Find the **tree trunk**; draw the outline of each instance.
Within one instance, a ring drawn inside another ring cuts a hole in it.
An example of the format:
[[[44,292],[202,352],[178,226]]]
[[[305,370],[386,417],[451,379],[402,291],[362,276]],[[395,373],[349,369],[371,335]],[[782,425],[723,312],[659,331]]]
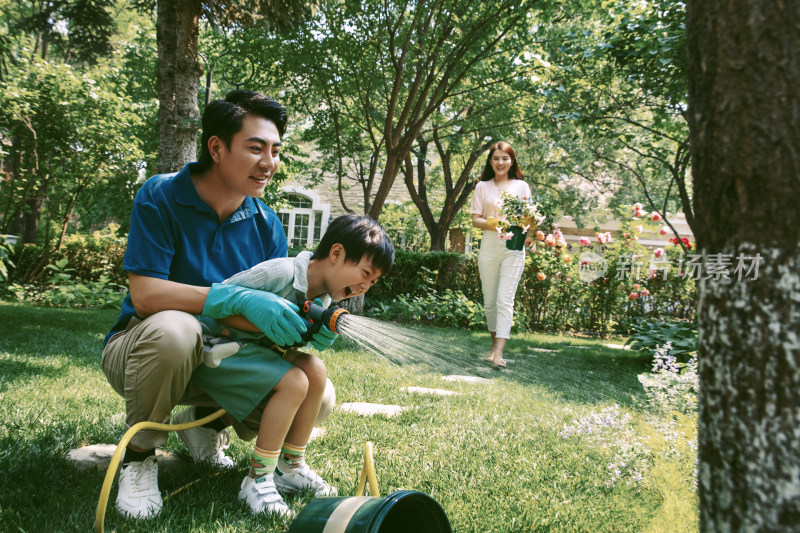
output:
[[[699,351],[700,373],[699,470],[700,519],[701,531],[797,532],[800,519],[800,254],[798,232],[800,225],[800,129],[800,55],[800,10],[794,2],[694,0],[687,3],[687,40],[689,87],[689,117],[694,187],[695,236],[704,255],[705,278],[699,285]],[[735,271],[739,257],[758,257],[762,258],[757,270],[743,276]],[[709,269],[729,261],[730,279],[716,275]]]
[[[28,243],[35,244],[37,241],[39,226],[41,211],[43,204],[43,197],[37,194],[35,197],[29,198],[26,202],[25,210],[22,218],[23,226],[22,243]]]
[[[198,43],[200,2],[196,0],[181,0],[175,1],[159,0],[157,10],[158,77],[159,99],[159,156],[158,171],[162,173],[178,171],[187,163],[196,160],[197,135],[200,125],[200,115],[198,105],[198,95],[199,79],[202,73],[198,59]]]
[[[377,221],[379,218],[389,193],[400,170],[400,166],[405,156],[401,157],[394,155],[388,155],[385,164],[383,173],[378,190],[367,213],[372,218]]]

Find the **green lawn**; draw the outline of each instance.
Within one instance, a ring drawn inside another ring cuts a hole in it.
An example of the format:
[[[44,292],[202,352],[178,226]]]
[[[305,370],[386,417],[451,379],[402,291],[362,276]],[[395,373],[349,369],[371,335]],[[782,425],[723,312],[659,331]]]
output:
[[[659,417],[643,408],[644,393],[636,377],[649,369],[649,355],[604,346],[607,341],[550,335],[518,335],[509,342],[507,358],[514,360],[506,372],[487,371],[475,358],[465,360],[461,373],[490,378],[484,384],[443,381],[441,370],[424,365],[399,366],[367,352],[348,350],[344,345],[323,354],[340,403],[359,401],[403,405],[409,409],[397,417],[365,417],[336,410],[326,422],[324,435],[309,444],[308,462],[344,495],[354,495],[363,458],[364,441],[372,441],[381,495],[405,488],[427,492],[443,506],[455,532],[568,531],[661,532],[698,531],[693,455],[685,444],[696,436],[695,422],[679,415]],[[46,309],[0,302],[0,531],[85,531],[91,529],[104,472],[79,470],[66,456],[70,449],[94,443],[116,443],[123,433],[123,404],[107,383],[100,367],[101,339],[116,317],[116,311]],[[123,521],[113,508],[114,488],[106,518],[106,531],[285,531],[282,522],[252,515],[235,498],[245,470],[215,474],[211,469],[192,465],[181,442],[172,434],[165,448],[185,459],[178,467],[160,475],[160,486],[167,499],[160,517],[139,523]],[[428,329],[431,346],[484,346],[488,334]],[[442,388],[462,393],[454,396],[417,395],[401,391],[403,386]],[[247,464],[251,445],[233,437],[230,453],[241,466]],[[307,500],[289,498],[288,503],[299,512]]]

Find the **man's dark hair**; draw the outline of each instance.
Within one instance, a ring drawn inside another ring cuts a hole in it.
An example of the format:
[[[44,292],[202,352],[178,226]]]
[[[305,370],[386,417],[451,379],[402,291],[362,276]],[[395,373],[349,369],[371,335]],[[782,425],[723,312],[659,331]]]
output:
[[[369,257],[373,267],[381,271],[381,275],[385,275],[391,270],[395,256],[394,248],[384,229],[374,220],[367,216],[350,214],[337,217],[328,227],[311,259],[324,259],[328,256],[333,245],[339,243],[345,248],[345,260],[357,263],[365,256]]]
[[[213,136],[220,138],[229,149],[234,135],[242,129],[244,117],[248,115],[261,117],[274,122],[281,137],[285,132],[287,117],[285,108],[273,99],[256,91],[240,90],[235,90],[228,93],[224,100],[215,100],[210,102],[203,113],[201,147],[196,172],[203,172],[211,168],[213,161],[208,146],[209,139]]]

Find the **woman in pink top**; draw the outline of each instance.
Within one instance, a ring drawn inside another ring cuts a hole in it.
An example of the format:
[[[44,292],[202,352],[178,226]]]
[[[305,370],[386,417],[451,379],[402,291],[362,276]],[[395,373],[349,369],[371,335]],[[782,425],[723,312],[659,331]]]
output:
[[[498,218],[497,205],[503,192],[510,193],[520,197],[531,197],[531,192],[518,166],[513,148],[508,143],[499,142],[491,147],[484,169],[473,195],[470,212],[474,226],[484,230],[479,253],[478,263],[482,286],[487,324],[492,340],[492,347],[484,359],[492,363],[494,368],[501,369],[507,367],[503,355],[513,321],[514,298],[524,268],[525,250],[509,250],[497,231]],[[530,227],[525,244],[526,248],[532,243],[535,227]]]

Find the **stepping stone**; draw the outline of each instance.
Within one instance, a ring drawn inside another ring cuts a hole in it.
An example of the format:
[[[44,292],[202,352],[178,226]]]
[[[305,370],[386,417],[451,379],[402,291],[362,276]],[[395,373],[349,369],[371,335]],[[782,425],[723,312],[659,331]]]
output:
[[[412,393],[425,394],[431,394],[443,396],[457,395],[461,393],[453,391],[435,388],[430,388],[410,386],[408,387],[401,387],[400,391],[404,391]]]
[[[619,349],[628,350],[632,347],[619,344],[603,344],[603,346],[614,349]]]
[[[311,440],[321,437],[325,434],[325,428],[315,427],[314,427],[311,434],[310,439]]]
[[[530,348],[531,351],[540,352],[552,353],[553,352],[558,352],[558,350],[549,349],[541,348]]]
[[[372,416],[377,414],[381,414],[390,417],[395,416],[408,409],[397,405],[390,405],[362,402],[352,402],[350,403],[343,403],[338,408],[346,412],[351,412],[365,416]]]
[[[487,382],[491,380],[477,376],[459,375],[448,375],[441,378],[446,381],[457,382],[480,383]]]
[[[75,462],[77,467],[81,469],[107,469],[109,465],[116,448],[116,444],[96,444],[74,449],[69,451],[68,456],[71,460]],[[166,451],[157,449],[156,454],[160,468],[171,468],[181,463],[181,459]]]

